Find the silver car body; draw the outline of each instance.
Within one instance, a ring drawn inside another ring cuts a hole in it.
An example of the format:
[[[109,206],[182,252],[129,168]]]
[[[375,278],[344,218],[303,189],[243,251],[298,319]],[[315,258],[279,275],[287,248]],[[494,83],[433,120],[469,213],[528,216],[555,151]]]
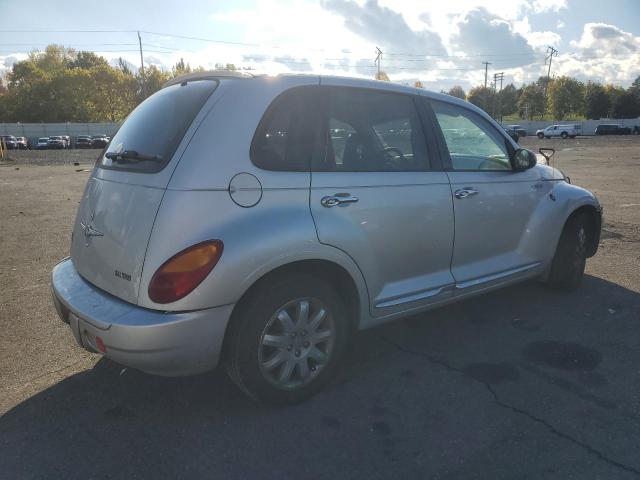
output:
[[[270,171],[259,168],[250,160],[249,145],[266,110],[279,94],[298,86],[354,87],[396,92],[454,104],[484,117],[514,148],[518,148],[497,123],[475,106],[452,97],[390,83],[346,78],[290,75],[248,77],[217,75],[218,86],[193,120],[169,163],[157,173],[143,174],[96,168],[88,181],[73,230],[71,257],[55,267],[52,276],[54,299],[60,316],[68,322],[79,344],[93,351],[99,350],[117,362],[160,375],[186,375],[211,369],[219,362],[226,329],[236,306],[256,282],[277,269],[289,268],[306,272],[329,267],[347,280],[355,328],[362,329],[526,279],[546,274],[568,215],[582,207],[599,214],[600,206],[591,192],[568,183],[560,172],[542,164],[521,172],[436,171],[412,172],[310,172]],[[152,274],[170,257],[186,248],[211,238],[224,241],[224,253],[212,272],[188,296],[169,304],[156,304],[147,294]],[[343,207],[324,208],[321,199],[346,192],[359,200]],[[479,194],[459,199],[452,193],[473,187]],[[478,218],[490,219],[480,225]]]

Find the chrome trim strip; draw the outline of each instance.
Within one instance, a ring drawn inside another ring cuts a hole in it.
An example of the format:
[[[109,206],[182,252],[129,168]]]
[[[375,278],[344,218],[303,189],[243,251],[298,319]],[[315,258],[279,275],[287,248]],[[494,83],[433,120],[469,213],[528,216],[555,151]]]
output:
[[[398,297],[394,297],[380,301],[374,306],[377,308],[381,308],[390,307],[434,297],[446,292],[455,287],[455,284],[448,284],[437,288],[423,291],[406,296]]]
[[[512,269],[482,277],[481,277],[456,284],[455,288],[459,290],[468,288],[500,279],[519,273],[528,271],[537,267],[541,265],[540,261],[531,264],[525,265]]]

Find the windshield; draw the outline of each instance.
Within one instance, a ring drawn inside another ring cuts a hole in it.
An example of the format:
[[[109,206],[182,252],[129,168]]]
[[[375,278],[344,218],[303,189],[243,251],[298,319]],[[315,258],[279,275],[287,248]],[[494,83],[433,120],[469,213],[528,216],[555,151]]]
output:
[[[129,116],[113,138],[105,154],[100,160],[99,167],[149,173],[160,171],[168,163],[193,120],[201,108],[218,84],[216,80],[199,80],[170,86],[159,91],[139,105]],[[123,152],[136,152],[137,158],[133,162],[119,154]]]

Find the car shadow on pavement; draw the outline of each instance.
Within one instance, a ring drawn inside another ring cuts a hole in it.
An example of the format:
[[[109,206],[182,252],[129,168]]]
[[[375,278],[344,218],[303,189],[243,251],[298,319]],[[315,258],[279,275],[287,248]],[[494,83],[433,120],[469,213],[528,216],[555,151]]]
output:
[[[0,470],[9,478],[60,478],[179,477],[251,478],[268,477],[327,478],[426,474],[460,471],[460,458],[469,426],[474,425],[474,440],[469,455],[486,443],[494,446],[510,435],[522,435],[523,426],[501,418],[508,414],[497,409],[484,387],[518,383],[525,374],[555,389],[549,395],[564,395],[571,389],[558,389],[548,377],[567,383],[584,396],[606,380],[606,370],[629,369],[628,376],[633,368],[627,348],[638,344],[637,337],[624,341],[636,331],[635,318],[640,310],[640,294],[593,276],[586,276],[582,288],[574,293],[558,293],[532,281],[359,333],[338,379],[328,389],[306,403],[286,408],[258,406],[238,391],[221,370],[190,378],[165,378],[148,375],[101,358],[94,368],[74,375],[22,402],[0,418]],[[503,447],[516,469],[536,446],[524,440]],[[558,353],[553,344],[570,340],[572,345],[585,345],[581,365],[575,365],[575,355]],[[477,458],[464,467],[476,472],[483,467]],[[450,441],[463,443],[443,454]],[[601,396],[637,395],[612,391]],[[610,353],[617,351],[626,355],[623,362]],[[614,323],[621,331],[611,334]],[[426,355],[426,359],[415,358],[415,353]],[[487,417],[476,413],[485,408]]]

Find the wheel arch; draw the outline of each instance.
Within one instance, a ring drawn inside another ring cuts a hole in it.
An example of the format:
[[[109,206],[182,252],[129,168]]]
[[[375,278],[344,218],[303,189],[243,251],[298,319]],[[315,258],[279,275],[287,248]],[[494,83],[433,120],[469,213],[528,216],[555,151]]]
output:
[[[587,226],[588,230],[587,235],[588,244],[587,249],[587,258],[594,256],[598,248],[600,239],[601,223],[601,212],[593,204],[585,204],[576,208],[569,214],[565,220],[562,231],[563,233],[570,220],[576,216],[583,214],[587,217]]]
[[[352,333],[360,328],[362,316],[368,313],[368,293],[362,290],[367,287],[356,280],[348,269],[333,260],[314,258],[294,260],[275,267],[256,278],[244,292],[234,306],[226,332],[228,333],[232,324],[237,321],[244,305],[258,290],[284,276],[295,274],[304,274],[320,278],[332,286],[343,301],[348,314],[349,328]],[[223,356],[228,348],[227,343],[229,335],[225,334],[223,346]]]

